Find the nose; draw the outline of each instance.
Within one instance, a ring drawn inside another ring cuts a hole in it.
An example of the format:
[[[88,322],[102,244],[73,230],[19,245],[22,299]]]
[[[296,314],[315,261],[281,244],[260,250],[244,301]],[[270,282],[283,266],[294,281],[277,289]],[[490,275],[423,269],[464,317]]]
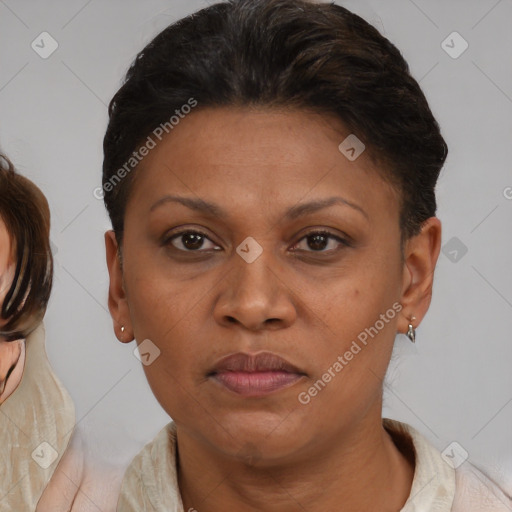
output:
[[[251,331],[257,331],[267,329],[275,330],[284,328],[291,325],[295,321],[297,314],[292,284],[286,282],[286,274],[283,270],[282,266],[269,250],[265,250],[255,261],[249,263],[235,253],[232,259],[232,267],[222,285],[220,293],[214,309],[214,317],[219,324],[226,326],[239,325]]]

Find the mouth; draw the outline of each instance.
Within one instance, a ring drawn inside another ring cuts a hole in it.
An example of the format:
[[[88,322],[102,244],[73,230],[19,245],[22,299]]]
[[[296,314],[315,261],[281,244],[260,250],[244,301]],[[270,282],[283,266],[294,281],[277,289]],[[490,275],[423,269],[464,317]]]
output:
[[[305,373],[284,359],[272,353],[265,352],[254,355],[238,353],[222,358],[207,376],[215,381],[224,388],[239,395],[246,397],[255,397],[264,396],[292,386],[304,377]]]

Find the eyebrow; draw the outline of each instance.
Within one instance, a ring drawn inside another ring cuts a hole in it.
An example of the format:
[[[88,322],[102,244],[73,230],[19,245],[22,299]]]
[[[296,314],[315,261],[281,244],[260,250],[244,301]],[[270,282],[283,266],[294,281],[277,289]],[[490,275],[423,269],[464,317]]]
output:
[[[339,196],[335,196],[306,203],[300,203],[290,208],[285,214],[284,218],[287,220],[293,220],[301,216],[313,213],[325,208],[338,204],[348,206],[362,214],[369,221],[369,216],[360,206]],[[224,219],[228,217],[228,213],[216,204],[199,199],[170,195],[166,195],[151,206],[150,212],[167,203],[179,203],[193,210],[197,211]]]

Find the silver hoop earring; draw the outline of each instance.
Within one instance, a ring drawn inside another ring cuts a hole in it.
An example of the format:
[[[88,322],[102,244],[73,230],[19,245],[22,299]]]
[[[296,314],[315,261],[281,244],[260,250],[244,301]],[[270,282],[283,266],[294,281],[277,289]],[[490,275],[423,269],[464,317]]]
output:
[[[416,336],[416,332],[414,327],[413,327],[412,323],[409,323],[408,328],[407,336],[413,344],[414,343],[415,343]],[[416,317],[412,317],[411,320],[411,322],[416,319]]]

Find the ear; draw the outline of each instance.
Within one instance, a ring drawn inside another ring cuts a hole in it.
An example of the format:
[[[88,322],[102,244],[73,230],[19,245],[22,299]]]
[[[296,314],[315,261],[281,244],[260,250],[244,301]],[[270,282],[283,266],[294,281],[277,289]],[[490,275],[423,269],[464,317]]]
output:
[[[109,288],[108,305],[111,316],[113,320],[115,334],[119,341],[123,343],[130,343],[134,338],[133,331],[124,286],[119,250],[115,234],[113,230],[109,230],[105,234],[106,259],[109,275]]]
[[[409,239],[405,244],[404,253],[403,285],[401,303],[403,307],[397,326],[398,332],[407,333],[409,323],[416,329],[426,314],[431,303],[434,272],[440,250],[442,229],[440,220],[434,216],[425,221],[419,234]]]

